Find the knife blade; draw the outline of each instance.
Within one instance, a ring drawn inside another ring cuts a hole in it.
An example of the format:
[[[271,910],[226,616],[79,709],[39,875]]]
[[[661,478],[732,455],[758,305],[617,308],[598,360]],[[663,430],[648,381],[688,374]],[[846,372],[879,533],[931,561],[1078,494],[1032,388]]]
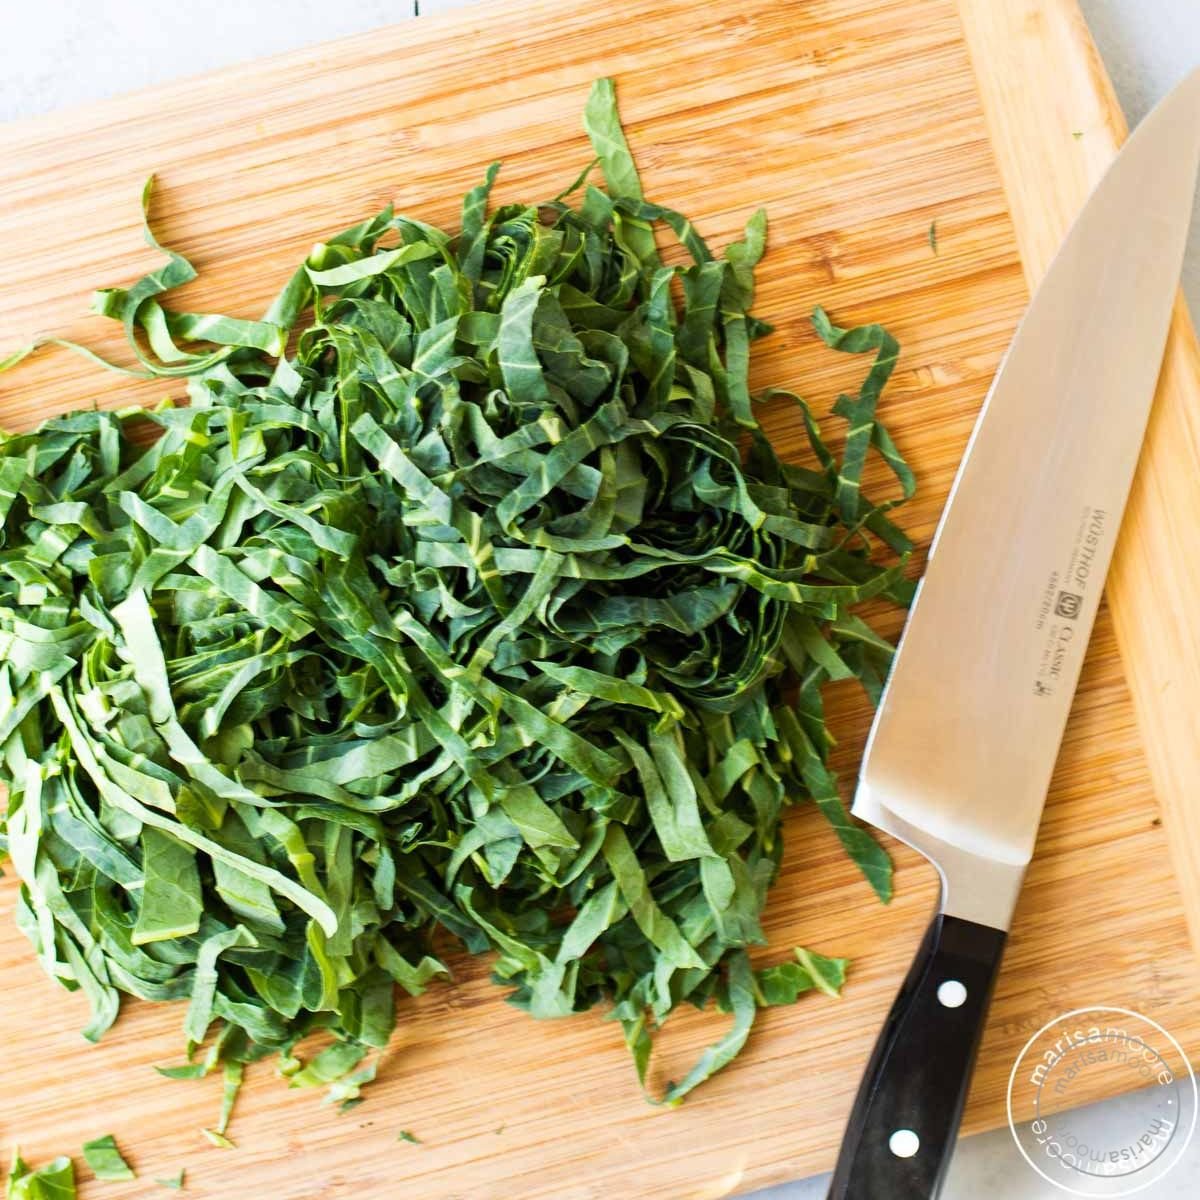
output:
[[[875,1047],[849,1119],[829,1195],[831,1200],[920,1200],[938,1195],[958,1129],[981,1029],[1067,719],[1148,418],[1176,294],[1200,162],[1200,68],[1187,77],[1139,125],[1093,191],[1032,299],[984,403],[947,501],[865,752],[852,812],[924,853],[938,867],[942,886],[939,906]]]

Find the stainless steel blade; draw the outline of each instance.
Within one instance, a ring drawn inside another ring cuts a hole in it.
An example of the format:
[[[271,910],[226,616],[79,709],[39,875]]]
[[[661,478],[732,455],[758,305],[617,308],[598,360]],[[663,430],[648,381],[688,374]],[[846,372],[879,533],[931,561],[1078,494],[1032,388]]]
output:
[[[1035,835],[1128,492],[1156,383],[1179,277],[1200,158],[1200,73],[1197,69],[1139,125],[1088,200],[1037,291],[991,388],[954,483],[867,747],[852,811],[926,853],[942,870],[946,913],[1007,929]]]

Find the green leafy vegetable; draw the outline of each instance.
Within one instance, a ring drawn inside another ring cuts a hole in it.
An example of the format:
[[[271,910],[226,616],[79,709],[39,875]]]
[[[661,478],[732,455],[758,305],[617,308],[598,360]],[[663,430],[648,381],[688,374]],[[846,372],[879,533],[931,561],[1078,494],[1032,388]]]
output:
[[[244,1066],[240,1061],[226,1061],[224,1065],[224,1077],[221,1109],[215,1131],[219,1135],[225,1135],[227,1131],[237,1097],[243,1080]]]
[[[928,238],[931,249],[934,254],[938,254],[937,225],[936,218],[930,224],[928,232]]]
[[[326,1103],[337,1104],[340,1115],[353,1110],[362,1102],[361,1089],[374,1080],[378,1070],[379,1060],[375,1059],[366,1065],[343,1074],[334,1081],[328,1090]]]
[[[417,1137],[407,1130],[401,1130],[398,1135],[396,1140],[406,1142],[412,1144],[422,1144],[421,1139]]]
[[[848,961],[841,958],[828,958],[803,949],[796,949],[796,962],[784,963],[761,970],[758,975],[759,1002],[767,1006],[794,1003],[800,994],[814,988],[831,996],[838,996],[845,979]]]
[[[22,1159],[18,1149],[14,1147],[6,1187],[6,1200],[75,1200],[76,1194],[73,1163],[69,1157],[61,1156],[35,1170],[29,1167]]]
[[[597,83],[584,117],[608,190],[579,180],[544,205],[490,204],[496,165],[466,197],[457,237],[387,210],[315,247],[259,321],[170,310],[168,293],[195,273],[175,252],[156,273],[97,295],[97,310],[123,323],[143,374],[186,379],[190,405],[64,415],[0,443],[0,777],[9,790],[1,838],[23,883],[17,915],[47,973],[88,996],[92,1039],[116,1018],[119,994],[186,1002],[187,1063],[159,1071],[177,1079],[224,1070],[222,1114],[206,1138],[223,1148],[244,1065],[275,1052],[292,1087],[324,1086],[343,1111],[359,1101],[397,1022],[396,985],[416,996],[448,970],[431,949],[438,930],[493,958],[513,1002],[545,1018],[605,1007],[620,1024],[643,1081],[655,1031],[681,1001],[730,1012],[733,1026],[665,1096],[672,1104],[738,1054],[761,1006],[840,989],[846,963],[798,950],[796,961],[754,970],[746,949],[764,942],[760,915],[781,860],[783,811],[813,801],[881,899],[891,895],[889,858],[846,814],[829,761],[823,685],[855,678],[877,698],[893,651],[852,609],[873,596],[906,603],[908,540],[887,515],[915,483],[877,414],[898,346],[879,325],[841,330],[818,308],[813,327],[830,348],[872,359],[863,386],[834,405],[848,426],[843,454],[832,453],[806,403],[785,392],[750,395],[749,345],[769,328],[749,312],[767,225],[760,211],[719,258],[682,215],[645,199],[607,81]],[[764,401],[793,406],[810,443],[804,463],[781,461],[755,416]],[[899,485],[890,499],[868,498],[863,473],[872,450]],[[304,1062],[295,1047],[316,1032],[326,1046]],[[660,253],[658,230],[680,243]]]
[[[172,1190],[183,1190],[185,1185],[186,1171],[181,1168],[176,1175],[166,1178],[155,1179],[155,1183],[159,1186]]]
[[[144,875],[143,896],[131,941],[135,946],[158,940],[178,938],[194,934],[199,930],[203,908],[199,875],[195,860],[195,851],[170,836],[152,827],[146,827],[141,834],[142,864]]]
[[[137,1177],[121,1155],[113,1136],[109,1134],[83,1144],[82,1151],[85,1161],[97,1179],[104,1180],[131,1180]]]

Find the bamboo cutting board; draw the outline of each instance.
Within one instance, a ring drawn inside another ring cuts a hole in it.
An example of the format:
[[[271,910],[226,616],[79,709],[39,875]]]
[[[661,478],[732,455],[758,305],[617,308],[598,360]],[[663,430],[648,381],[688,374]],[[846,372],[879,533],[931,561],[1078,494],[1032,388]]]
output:
[[[747,0],[734,8],[676,0],[620,5],[531,0],[516,17],[500,1],[0,130],[0,346],[49,330],[120,355],[114,332],[83,313],[92,287],[128,281],[156,261],[139,242],[137,194],[147,173],[159,172],[154,218],[159,235],[202,267],[187,305],[256,316],[311,243],[395,200],[398,208],[452,226],[462,193],[502,156],[498,200],[554,195],[589,156],[578,122],[590,80],[613,73],[648,195],[687,212],[712,243],[725,244],[760,203],[772,224],[756,310],[777,327],[755,355],[755,382],[797,388],[823,411],[863,366],[819,347],[806,316],[821,301],[841,324],[879,319],[897,333],[903,352],[883,413],[921,483],[903,523],[927,543],[980,402],[1036,279],[1085,193],[1124,135],[1120,117],[1072,0]],[[148,1179],[187,1167],[190,1195],[276,1199],[708,1200],[829,1167],[864,1061],[936,899],[933,868],[897,845],[896,901],[882,909],[810,811],[789,820],[784,873],[768,907],[769,961],[797,943],[854,959],[845,995],[766,1012],[743,1059],[674,1112],[642,1102],[617,1029],[593,1015],[544,1025],[505,1005],[483,962],[455,960],[458,984],[404,1005],[402,1026],[367,1104],[340,1118],[314,1094],[289,1092],[266,1064],[251,1072],[232,1129],[238,1151],[211,1149],[198,1134],[216,1116],[219,1082],[171,1083],[149,1067],[179,1059],[181,1010],[133,1003],[99,1048],[78,1038],[83,1005],[42,978],[11,919],[15,881],[0,881],[0,1139],[39,1161],[111,1130],[140,1170],[140,1183],[84,1187],[84,1197],[149,1195]],[[1200,1054],[1200,821],[1186,789],[1200,774],[1200,651],[1178,619],[1200,599],[1200,381],[1194,340],[1181,312],[1109,593],[1125,666],[1107,607],[1099,620],[985,1038],[964,1129],[1002,1124],[1007,1073],[1027,1035],[1053,1016],[1080,1005],[1115,1004],[1142,1010]],[[17,429],[64,408],[155,401],[171,388],[114,378],[63,352],[48,352],[0,380],[0,424]],[[717,1034],[721,1017],[680,1012],[657,1059],[660,1086]],[[851,779],[870,713],[847,691],[834,704],[843,774]],[[769,409],[765,421],[783,448],[800,452],[794,411]],[[396,1143],[405,1128],[424,1144]]]

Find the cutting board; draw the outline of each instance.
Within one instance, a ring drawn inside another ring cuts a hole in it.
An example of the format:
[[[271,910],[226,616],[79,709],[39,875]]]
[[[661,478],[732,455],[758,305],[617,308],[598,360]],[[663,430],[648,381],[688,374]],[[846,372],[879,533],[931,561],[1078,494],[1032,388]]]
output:
[[[903,353],[882,414],[921,481],[903,523],[926,544],[988,383],[1050,252],[1125,131],[1072,0],[745,0],[740,5],[531,1],[518,14],[495,2],[0,130],[0,342],[16,344],[40,330],[69,335],[120,357],[120,341],[102,320],[83,316],[92,287],[129,281],[157,260],[139,243],[137,195],[145,175],[159,173],[153,216],[159,235],[201,266],[188,306],[255,316],[313,242],[395,200],[400,209],[453,226],[461,194],[500,156],[499,200],[552,196],[589,157],[578,119],[591,79],[612,73],[649,196],[686,211],[712,243],[724,245],[761,203],[772,220],[757,309],[777,330],[755,351],[754,382],[796,388],[822,411],[864,366],[820,347],[807,319],[818,301],[842,324],[878,319],[897,334]],[[238,1150],[211,1149],[198,1132],[215,1118],[219,1082],[170,1083],[150,1066],[179,1060],[181,1010],[132,1003],[99,1048],[78,1038],[83,1006],[42,977],[11,921],[15,882],[0,881],[0,1138],[39,1160],[111,1130],[144,1176],[139,1184],[85,1186],[84,1197],[150,1195],[144,1180],[186,1168],[191,1196],[286,1199],[695,1200],[724,1196],[829,1167],[865,1058],[936,899],[934,869],[896,844],[896,900],[882,908],[811,810],[788,819],[783,875],[770,900],[761,962],[781,960],[796,943],[854,960],[845,995],[766,1012],[744,1057],[675,1112],[643,1102],[616,1028],[596,1015],[538,1024],[505,1004],[483,961],[455,958],[456,985],[402,1005],[401,1027],[368,1103],[341,1117],[312,1093],[289,1091],[267,1063],[252,1071],[231,1130]],[[964,1126],[970,1132],[1003,1123],[1006,1077],[1027,1035],[1055,1015],[1084,1004],[1118,1004],[1144,1011],[1199,1053],[1200,824],[1186,786],[1200,777],[1195,729],[1200,669],[1182,617],[1200,600],[1198,378],[1195,343],[1181,313],[1108,599],[1095,633],[985,1039]],[[177,388],[112,376],[54,350],[0,379],[0,422],[17,429],[64,408],[156,401]],[[653,1080],[674,1077],[724,1025],[716,1014],[681,1013],[664,1038]],[[851,690],[831,702],[844,779],[851,780],[870,714]],[[801,453],[795,411],[771,405],[763,418],[785,453]]]

